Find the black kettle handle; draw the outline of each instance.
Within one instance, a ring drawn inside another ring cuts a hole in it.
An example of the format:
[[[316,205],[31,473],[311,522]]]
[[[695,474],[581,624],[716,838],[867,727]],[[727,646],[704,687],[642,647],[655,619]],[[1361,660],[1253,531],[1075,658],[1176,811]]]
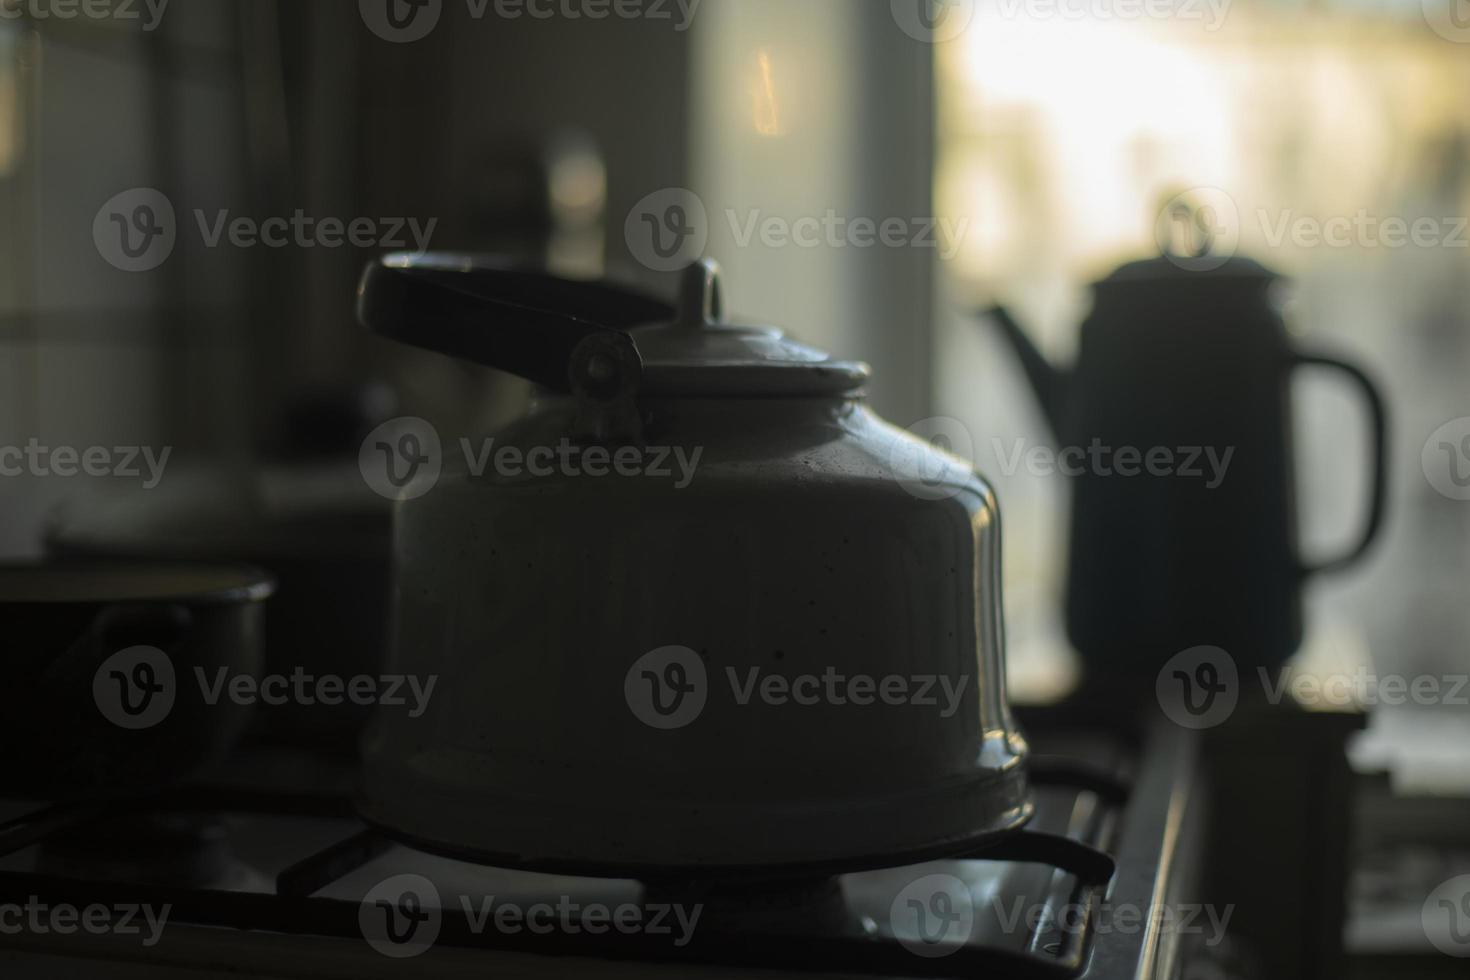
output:
[[[487,259],[448,253],[392,253],[368,262],[358,287],[357,314],[361,323],[387,338],[511,372],[555,391],[607,398],[636,387],[643,363],[626,330],[640,324],[670,320],[674,314],[671,304],[626,287],[600,282],[567,279],[541,272],[498,265]]]
[[[1382,527],[1386,508],[1388,437],[1387,412],[1384,400],[1376,385],[1364,371],[1352,363],[1319,353],[1294,353],[1290,367],[1318,366],[1337,370],[1352,380],[1364,396],[1369,410],[1372,430],[1371,484],[1369,506],[1364,528],[1356,543],[1341,555],[1311,564],[1302,563],[1301,574],[1307,575],[1340,570],[1353,564],[1364,555]]]

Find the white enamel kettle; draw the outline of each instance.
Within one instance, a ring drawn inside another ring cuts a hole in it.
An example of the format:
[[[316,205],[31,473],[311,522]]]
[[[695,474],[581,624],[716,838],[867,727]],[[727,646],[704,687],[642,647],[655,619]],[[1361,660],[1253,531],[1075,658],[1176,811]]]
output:
[[[365,740],[361,812],[370,822],[428,850],[511,866],[636,876],[647,870],[843,868],[917,860],[973,848],[1023,826],[1030,814],[1025,743],[1010,716],[1005,697],[998,506],[990,489],[967,465],[877,418],[862,402],[868,368],[800,345],[776,330],[724,322],[716,264],[702,261],[685,271],[678,307],[624,288],[498,268],[463,256],[393,255],[369,264],[359,290],[359,318],[384,336],[519,373],[541,386],[530,413],[496,436],[490,466],[447,454],[433,490],[397,504],[395,612],[389,671],[438,678],[422,714],[380,709]],[[697,462],[691,472],[656,473],[658,456]]]

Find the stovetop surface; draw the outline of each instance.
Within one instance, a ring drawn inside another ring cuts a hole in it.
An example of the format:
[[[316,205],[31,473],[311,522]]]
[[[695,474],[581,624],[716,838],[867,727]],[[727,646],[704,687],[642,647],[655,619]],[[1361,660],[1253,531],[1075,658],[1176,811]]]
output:
[[[1118,874],[1103,888],[1058,867],[1032,860],[948,860],[849,874],[831,880],[681,892],[628,880],[565,876],[480,866],[402,847],[363,825],[323,773],[277,768],[260,759],[235,769],[252,777],[190,788],[151,808],[91,811],[20,801],[0,801],[0,903],[148,905],[169,911],[156,939],[33,932],[0,937],[0,957],[25,954],[33,976],[62,956],[104,956],[123,972],[152,963],[206,970],[224,964],[246,976],[364,976],[379,972],[447,975],[492,956],[532,975],[554,968],[558,975],[598,975],[635,965],[709,969],[778,968],[796,974],[834,973],[900,976],[1106,977],[1099,969],[1128,953],[1103,948],[1092,921],[1098,903],[1143,888],[1151,901],[1167,882],[1165,842],[1181,769],[1173,751],[1136,753],[1095,734],[1037,741],[1035,815],[1027,833],[1059,837],[1118,857]],[[273,771],[281,778],[273,785],[259,777]]]

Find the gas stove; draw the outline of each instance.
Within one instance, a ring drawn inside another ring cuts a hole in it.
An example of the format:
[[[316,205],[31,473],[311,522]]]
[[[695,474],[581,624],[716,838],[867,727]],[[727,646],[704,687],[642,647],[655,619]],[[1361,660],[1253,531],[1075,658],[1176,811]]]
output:
[[[1187,963],[1219,947],[1229,918],[1194,903],[1202,842],[1198,747],[1192,734],[1164,726],[1134,745],[1101,731],[1066,732],[1032,725],[1036,814],[1024,835],[964,858],[886,867],[878,857],[867,871],[779,878],[736,875],[697,881],[650,873],[641,881],[487,867],[411,848],[362,823],[354,814],[347,773],[267,777],[271,765],[237,766],[251,778],[199,783],[161,799],[106,806],[7,801],[0,813],[0,958],[6,977],[74,976],[80,962],[95,977],[176,976],[309,977],[517,975],[524,976],[731,976],[757,970],[793,975],[1130,979],[1180,976]]]

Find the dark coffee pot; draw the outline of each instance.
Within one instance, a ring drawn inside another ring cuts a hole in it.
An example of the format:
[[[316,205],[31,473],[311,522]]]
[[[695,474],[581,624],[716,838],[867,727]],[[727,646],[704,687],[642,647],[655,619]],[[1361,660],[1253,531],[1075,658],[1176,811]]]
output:
[[[1294,351],[1271,295],[1276,275],[1251,259],[1211,257],[1207,262],[1163,256],[1124,265],[1094,285],[1095,307],[1081,329],[1078,361],[1070,371],[1051,366],[1004,309],[991,310],[991,318],[1014,347],[1059,443],[1058,468],[1074,476],[1066,601],[1068,634],[1094,677],[1149,678],[1174,654],[1200,644],[1222,647],[1243,667],[1277,667],[1297,649],[1302,638],[1301,588],[1308,574],[1344,568],[1362,557],[1381,526],[1385,499],[1386,427],[1384,402],[1364,371],[1339,359]],[[1365,526],[1352,546],[1335,558],[1308,564],[1299,553],[1295,510],[1289,379],[1302,366],[1327,367],[1346,374],[1366,398],[1373,426],[1372,487]]]

